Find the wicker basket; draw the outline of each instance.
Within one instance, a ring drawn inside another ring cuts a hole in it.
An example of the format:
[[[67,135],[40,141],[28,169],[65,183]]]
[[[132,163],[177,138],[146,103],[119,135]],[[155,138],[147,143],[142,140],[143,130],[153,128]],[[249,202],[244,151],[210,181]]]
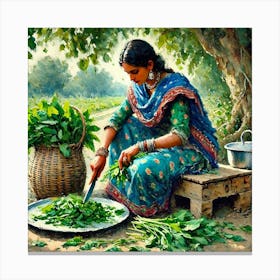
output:
[[[65,158],[61,153],[58,146],[53,146],[49,147],[43,146],[36,146],[34,156],[30,161],[28,176],[30,185],[34,192],[37,199],[66,195],[70,193],[81,193],[84,187],[86,178],[86,166],[82,150],[83,143],[86,131],[85,122],[83,115],[77,107],[70,106],[78,112],[82,120],[83,126],[83,132],[80,141],[76,144],[70,144],[71,150],[71,157]]]

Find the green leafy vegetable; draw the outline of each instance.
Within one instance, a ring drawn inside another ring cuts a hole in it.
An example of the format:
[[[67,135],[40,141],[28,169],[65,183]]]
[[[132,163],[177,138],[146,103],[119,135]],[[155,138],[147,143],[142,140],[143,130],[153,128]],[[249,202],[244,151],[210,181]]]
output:
[[[128,233],[129,236],[138,240],[144,241],[147,248],[157,247],[162,250],[171,251],[202,251],[204,246],[219,242],[224,243],[226,239],[231,239],[235,241],[244,241],[245,239],[238,235],[226,233],[222,230],[227,226],[233,228],[233,225],[219,223],[205,217],[195,219],[189,210],[182,209],[164,218],[148,218],[137,216],[132,222],[132,227]]]
[[[76,228],[83,228],[93,224],[91,223],[98,223],[110,221],[114,217],[117,215],[121,215],[123,212],[111,206],[104,206],[99,202],[94,201],[90,200],[83,204],[83,200],[81,196],[74,194],[70,194],[64,197],[60,197],[56,199],[51,203],[41,208],[42,214],[33,216],[33,220],[44,220],[46,224],[51,224],[57,226],[66,226]]]
[[[49,147],[52,146],[58,146],[62,154],[66,157],[71,157],[71,149],[69,145],[79,143],[82,136],[83,128],[82,120],[80,115],[76,110],[72,108],[67,101],[63,105],[59,103],[58,96],[54,95],[49,103],[47,100],[42,100],[35,106],[28,110],[28,148],[44,145]],[[95,150],[94,141],[99,141],[99,138],[95,134],[100,128],[93,124],[93,119],[87,109],[86,111],[82,112],[85,122],[86,133],[82,144],[93,151]]]
[[[109,168],[104,174],[102,179],[100,180],[103,181],[104,181],[108,179],[112,179],[115,178],[118,184],[119,183],[123,183],[127,180],[128,176],[128,170],[127,172],[128,167],[124,165],[122,169],[119,168],[118,160],[116,160]],[[148,153],[143,152],[141,152],[132,158],[132,160],[141,158],[147,154]]]
[[[103,251],[110,252],[132,251],[147,252],[151,251],[152,248],[156,248],[162,251],[203,251],[204,246],[211,245],[215,243],[224,243],[228,240],[232,240],[235,242],[241,242],[246,240],[242,236],[226,232],[225,230],[231,229],[238,230],[231,222],[220,222],[204,217],[196,219],[189,210],[182,209],[174,213],[163,218],[148,218],[137,216],[131,222],[132,227],[128,229],[127,238],[123,238],[112,240],[108,239],[84,240],[78,237],[67,241],[68,246],[80,246],[78,250],[90,250],[93,248],[104,248]],[[252,226],[240,226],[239,228],[248,228]]]
[[[77,236],[75,237],[73,237],[73,238],[66,241],[62,246],[64,247],[77,246],[84,242],[82,238],[83,237]]]
[[[223,235],[228,239],[232,239],[232,240],[237,242],[244,241],[246,240],[241,236],[239,235],[235,235],[226,233]]]
[[[224,221],[223,223],[224,227],[229,229],[232,230],[236,230],[236,228],[233,223]]]
[[[38,240],[31,243],[33,244],[31,245],[39,247],[43,247],[47,245],[47,243],[43,241]]]
[[[248,225],[243,225],[245,226],[242,226],[239,228],[245,232],[251,233],[252,231],[252,226]]]
[[[124,209],[118,209],[113,212],[118,216],[120,216],[125,213]]]
[[[125,238],[119,238],[121,239],[111,240],[103,240],[105,239],[97,240],[89,240],[85,242],[86,243],[79,248],[82,250],[91,250],[92,248],[96,248],[105,247],[109,245],[111,245],[111,249],[113,247],[126,246],[136,242],[136,240],[134,239],[129,238],[123,239]]]
[[[79,248],[82,250],[91,250],[93,248],[97,248],[104,247],[108,245],[108,241],[104,240],[89,240],[85,242],[86,243]]]
[[[118,246],[113,246],[105,250],[107,252],[122,252],[122,249]]]

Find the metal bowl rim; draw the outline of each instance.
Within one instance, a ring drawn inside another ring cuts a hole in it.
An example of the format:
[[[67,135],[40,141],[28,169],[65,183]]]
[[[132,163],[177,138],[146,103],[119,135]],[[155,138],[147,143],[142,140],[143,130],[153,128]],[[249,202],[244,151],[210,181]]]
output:
[[[241,142],[231,142],[224,145],[224,148],[230,151],[244,152],[251,153],[252,153],[252,142],[250,141],[245,141],[244,144]],[[242,149],[243,148],[245,149]]]

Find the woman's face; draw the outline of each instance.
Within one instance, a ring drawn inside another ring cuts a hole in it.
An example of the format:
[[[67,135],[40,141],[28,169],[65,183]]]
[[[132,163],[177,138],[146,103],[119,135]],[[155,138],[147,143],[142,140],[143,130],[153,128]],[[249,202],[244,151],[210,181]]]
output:
[[[128,64],[124,62],[122,65],[122,66],[124,70],[129,76],[131,81],[132,81],[138,84],[139,85],[141,85],[146,82],[150,69],[152,69],[150,64],[149,63],[147,67],[137,66],[133,66]]]

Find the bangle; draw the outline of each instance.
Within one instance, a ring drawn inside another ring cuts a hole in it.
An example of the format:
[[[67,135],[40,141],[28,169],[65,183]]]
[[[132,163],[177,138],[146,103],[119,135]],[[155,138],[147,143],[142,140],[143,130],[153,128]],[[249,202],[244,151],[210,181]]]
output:
[[[144,141],[140,141],[138,142],[137,143],[138,147],[141,152],[145,152],[144,143]]]
[[[137,142],[138,147],[141,152],[151,152],[155,151],[155,141],[153,137],[152,139],[150,139],[142,141]]]
[[[144,147],[144,151],[148,151],[148,144],[147,140],[144,140],[143,143]]]
[[[147,145],[147,151],[149,152],[153,152],[155,149],[155,142],[153,137],[152,139],[150,139],[146,141]]]
[[[95,154],[95,156],[103,156],[107,157],[109,153],[109,150],[104,147],[100,147],[99,150],[98,148]]]

